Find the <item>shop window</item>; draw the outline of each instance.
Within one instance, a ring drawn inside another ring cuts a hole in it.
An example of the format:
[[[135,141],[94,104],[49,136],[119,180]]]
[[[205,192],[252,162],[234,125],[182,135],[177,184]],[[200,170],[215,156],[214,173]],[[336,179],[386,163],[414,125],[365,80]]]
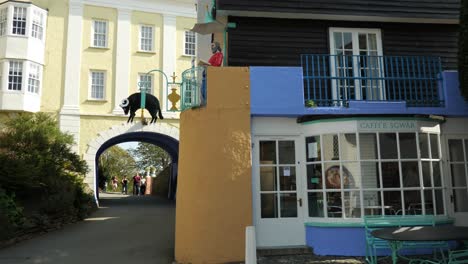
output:
[[[313,135],[305,137],[306,151],[307,186],[308,198],[308,217],[351,218],[359,218],[365,215],[387,215],[444,214],[445,210],[443,200],[443,183],[441,178],[439,136],[435,134],[425,133],[396,133],[383,132],[379,133],[348,133]],[[460,148],[452,151],[453,160],[459,160],[463,152]],[[453,170],[461,171],[463,166],[454,161]],[[461,178],[456,180],[460,185],[468,186]],[[423,153],[418,157],[418,153]]]

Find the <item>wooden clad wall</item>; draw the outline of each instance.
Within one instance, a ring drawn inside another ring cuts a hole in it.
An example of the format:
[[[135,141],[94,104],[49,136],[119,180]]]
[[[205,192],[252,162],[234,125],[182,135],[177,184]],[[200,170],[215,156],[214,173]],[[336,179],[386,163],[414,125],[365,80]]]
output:
[[[257,0],[253,1],[249,0],[217,0],[217,9],[228,11],[249,11],[269,13],[325,14],[340,15],[367,16],[393,17],[416,18],[447,19],[458,19],[460,4],[460,0],[358,0]]]
[[[329,40],[328,31],[330,27],[367,28],[381,28],[383,51],[383,55],[420,56],[437,56],[441,57],[444,69],[456,69],[457,51],[457,25],[414,24],[398,23],[363,22],[293,19],[260,18],[244,17],[229,17],[229,22],[236,22],[238,27],[229,30],[228,60],[230,66],[301,66],[300,54],[329,54]]]

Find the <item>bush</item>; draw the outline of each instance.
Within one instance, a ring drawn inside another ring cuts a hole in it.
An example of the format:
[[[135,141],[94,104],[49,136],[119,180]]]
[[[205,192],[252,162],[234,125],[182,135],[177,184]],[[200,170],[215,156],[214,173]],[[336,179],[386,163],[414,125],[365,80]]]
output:
[[[14,195],[8,195],[4,190],[0,188],[0,239],[9,238],[13,233],[16,230],[22,225],[24,219],[22,212],[22,208],[17,206]]]

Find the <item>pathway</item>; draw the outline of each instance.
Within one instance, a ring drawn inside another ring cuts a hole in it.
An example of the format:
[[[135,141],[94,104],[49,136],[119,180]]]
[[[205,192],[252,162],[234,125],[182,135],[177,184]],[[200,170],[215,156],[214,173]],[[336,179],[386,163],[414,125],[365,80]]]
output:
[[[133,197],[114,194],[101,194],[100,209],[83,222],[69,225],[64,228],[0,250],[0,264],[41,264],[45,263],[62,264],[85,264],[103,263],[122,264],[126,263],[137,264],[163,264],[172,263],[174,256],[175,203],[161,198],[146,196]]]

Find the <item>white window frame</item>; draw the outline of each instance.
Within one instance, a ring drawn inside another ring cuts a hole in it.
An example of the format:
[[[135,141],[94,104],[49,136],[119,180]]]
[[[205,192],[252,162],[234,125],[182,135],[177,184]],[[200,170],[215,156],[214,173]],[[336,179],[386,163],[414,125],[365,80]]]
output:
[[[97,19],[93,19],[92,21],[91,40],[91,44],[90,42],[91,47],[98,48],[107,48],[108,46],[108,41],[109,27],[108,22],[107,20]],[[96,29],[98,23],[101,24],[101,22],[104,26],[104,32],[97,32]],[[96,37],[99,36],[104,36],[104,40],[98,40]],[[105,43],[100,43],[100,41],[102,41]]]
[[[381,33],[381,29],[361,28],[343,28],[329,27],[329,47],[331,56],[330,59],[330,70],[331,76],[337,76],[336,69],[335,61],[333,55],[336,55],[336,50],[334,37],[334,33],[344,32],[352,34],[353,52],[353,57],[360,54],[359,45],[359,33],[372,34],[376,34],[377,48],[377,56],[383,56],[382,40]],[[356,100],[361,100],[361,84],[359,79],[355,79],[354,82],[355,96]],[[337,89],[337,82],[332,81],[332,98],[335,100],[340,99]],[[355,59],[353,59],[353,70],[354,76],[360,76],[358,61]],[[380,100],[385,100],[384,88],[383,85],[380,85],[380,94],[384,97]]]
[[[106,95],[106,71],[100,70],[90,70],[89,77],[89,85],[88,100],[97,101],[105,101]],[[96,97],[93,95],[97,93],[92,90],[97,86],[102,86],[102,97]],[[98,83],[94,83],[95,79],[93,78],[94,74],[102,74],[102,85]]]
[[[13,7],[12,30],[12,32],[11,30],[12,35],[23,36],[27,36],[28,32],[27,33],[28,25],[28,8],[23,6],[13,6]],[[16,33],[15,30],[20,30],[20,31],[24,30],[23,34]],[[16,26],[15,28],[15,22],[19,23],[22,26]]]
[[[139,51],[144,52],[154,52],[154,48],[155,40],[154,42],[155,36],[155,30],[154,26],[150,25],[140,25],[139,28]],[[148,32],[143,31],[149,28],[149,32]],[[148,33],[151,35],[149,36],[148,37]]]
[[[197,46],[197,35],[196,33],[192,31],[186,30],[185,32],[184,30],[184,34],[183,41],[184,39],[183,48],[183,55],[186,56],[192,56],[190,57],[196,56]],[[193,34],[193,38],[194,42],[187,42],[187,38],[188,38],[187,34]],[[187,45],[191,45],[192,43],[194,47],[193,46],[193,54],[192,54],[186,51],[192,50],[192,49],[188,48]]]
[[[323,204],[323,217],[311,216],[307,213],[309,206],[308,201],[305,208],[306,212],[305,218],[314,219],[361,219],[365,214],[364,209],[366,205],[364,198],[364,192],[376,192],[380,197],[379,214],[384,214],[385,207],[388,203],[384,199],[384,191],[396,191],[400,192],[402,209],[408,209],[405,205],[406,203],[404,199],[405,191],[419,191],[421,195],[421,204],[425,205],[426,201],[425,196],[425,191],[432,191],[433,212],[436,213],[437,209],[435,203],[435,191],[440,191],[445,198],[446,184],[443,178],[441,151],[440,134],[432,132],[410,131],[378,131],[374,132],[356,131],[338,131],[340,132],[319,133],[309,134],[305,135],[304,140],[309,137],[320,137],[320,149],[322,156],[320,160],[312,161],[306,161],[305,166],[316,164],[321,166],[322,188],[316,189],[310,189],[304,184],[307,198],[309,193],[317,193],[322,194]],[[343,175],[343,167],[350,163],[355,163],[361,168],[362,162],[375,162],[378,167],[378,173],[380,186],[370,188],[363,186],[364,178],[360,179],[361,184],[357,185],[352,188],[344,188],[343,177],[340,177],[341,184],[341,188],[335,189],[327,189],[325,185],[326,180],[325,175],[327,164],[339,164],[340,168],[340,175]],[[380,140],[380,134],[391,133],[396,135],[397,153],[397,158],[391,159],[384,159],[381,157]],[[384,187],[383,184],[382,162],[391,162],[398,163],[399,176],[400,187]],[[416,187],[406,187],[403,185],[402,162],[418,162],[419,179],[420,185]],[[415,141],[417,154],[417,158],[402,158],[401,155],[399,133],[411,133],[415,134]],[[361,157],[360,149],[360,144],[361,134],[374,134],[376,142],[377,156],[375,159],[366,159]],[[337,160],[325,160],[323,156],[325,144],[323,137],[325,135],[338,135],[340,158]],[[345,193],[350,193],[352,192],[359,192],[361,209],[360,218],[356,218],[345,216],[346,207],[345,204]],[[434,175],[430,167],[430,178],[432,184],[430,187],[424,186],[422,162],[439,163],[441,182],[441,186],[434,186]],[[342,140],[344,134],[354,134],[356,137],[356,160],[350,160],[342,159]],[[329,217],[327,213],[328,200],[327,199],[327,193],[337,193],[341,193],[341,203],[342,213],[341,217]],[[421,152],[419,143],[421,134],[426,135],[426,139],[428,144],[428,152],[429,158],[422,158],[420,154]],[[433,135],[437,136],[438,148],[438,159],[431,151],[430,139],[429,135]],[[438,215],[447,215],[447,204],[443,197],[443,213]],[[421,206],[422,214],[426,214],[426,206]],[[405,215],[406,211],[402,210],[401,214]],[[302,154],[306,157],[306,153]]]
[[[138,76],[137,86],[140,90],[141,87],[139,86],[143,84],[141,83],[146,80],[143,80],[143,78],[150,78],[149,87],[149,89],[145,92],[151,94],[155,95],[154,94],[154,88],[153,90],[154,84],[154,79],[153,74],[139,73]]]
[[[44,13],[39,10],[35,9],[33,9],[31,13],[32,13],[31,35],[31,37],[36,38],[40,40],[43,40],[44,36],[44,32],[45,18]]]
[[[31,62],[29,63],[28,76],[28,87],[27,91],[30,93],[39,94],[41,90],[41,77],[42,67],[41,65],[36,63]]]
[[[20,60],[10,60],[8,65],[8,75],[7,90],[13,92],[19,92],[23,91],[24,79],[24,62]],[[14,79],[12,80],[14,81],[10,82],[10,78]],[[15,87],[18,88],[18,84],[19,85],[19,89],[14,89]],[[13,71],[13,75],[9,74]],[[13,89],[11,88],[10,88],[12,85]]]
[[[2,36],[7,35],[8,19],[8,6],[3,8],[0,11],[0,36]]]

